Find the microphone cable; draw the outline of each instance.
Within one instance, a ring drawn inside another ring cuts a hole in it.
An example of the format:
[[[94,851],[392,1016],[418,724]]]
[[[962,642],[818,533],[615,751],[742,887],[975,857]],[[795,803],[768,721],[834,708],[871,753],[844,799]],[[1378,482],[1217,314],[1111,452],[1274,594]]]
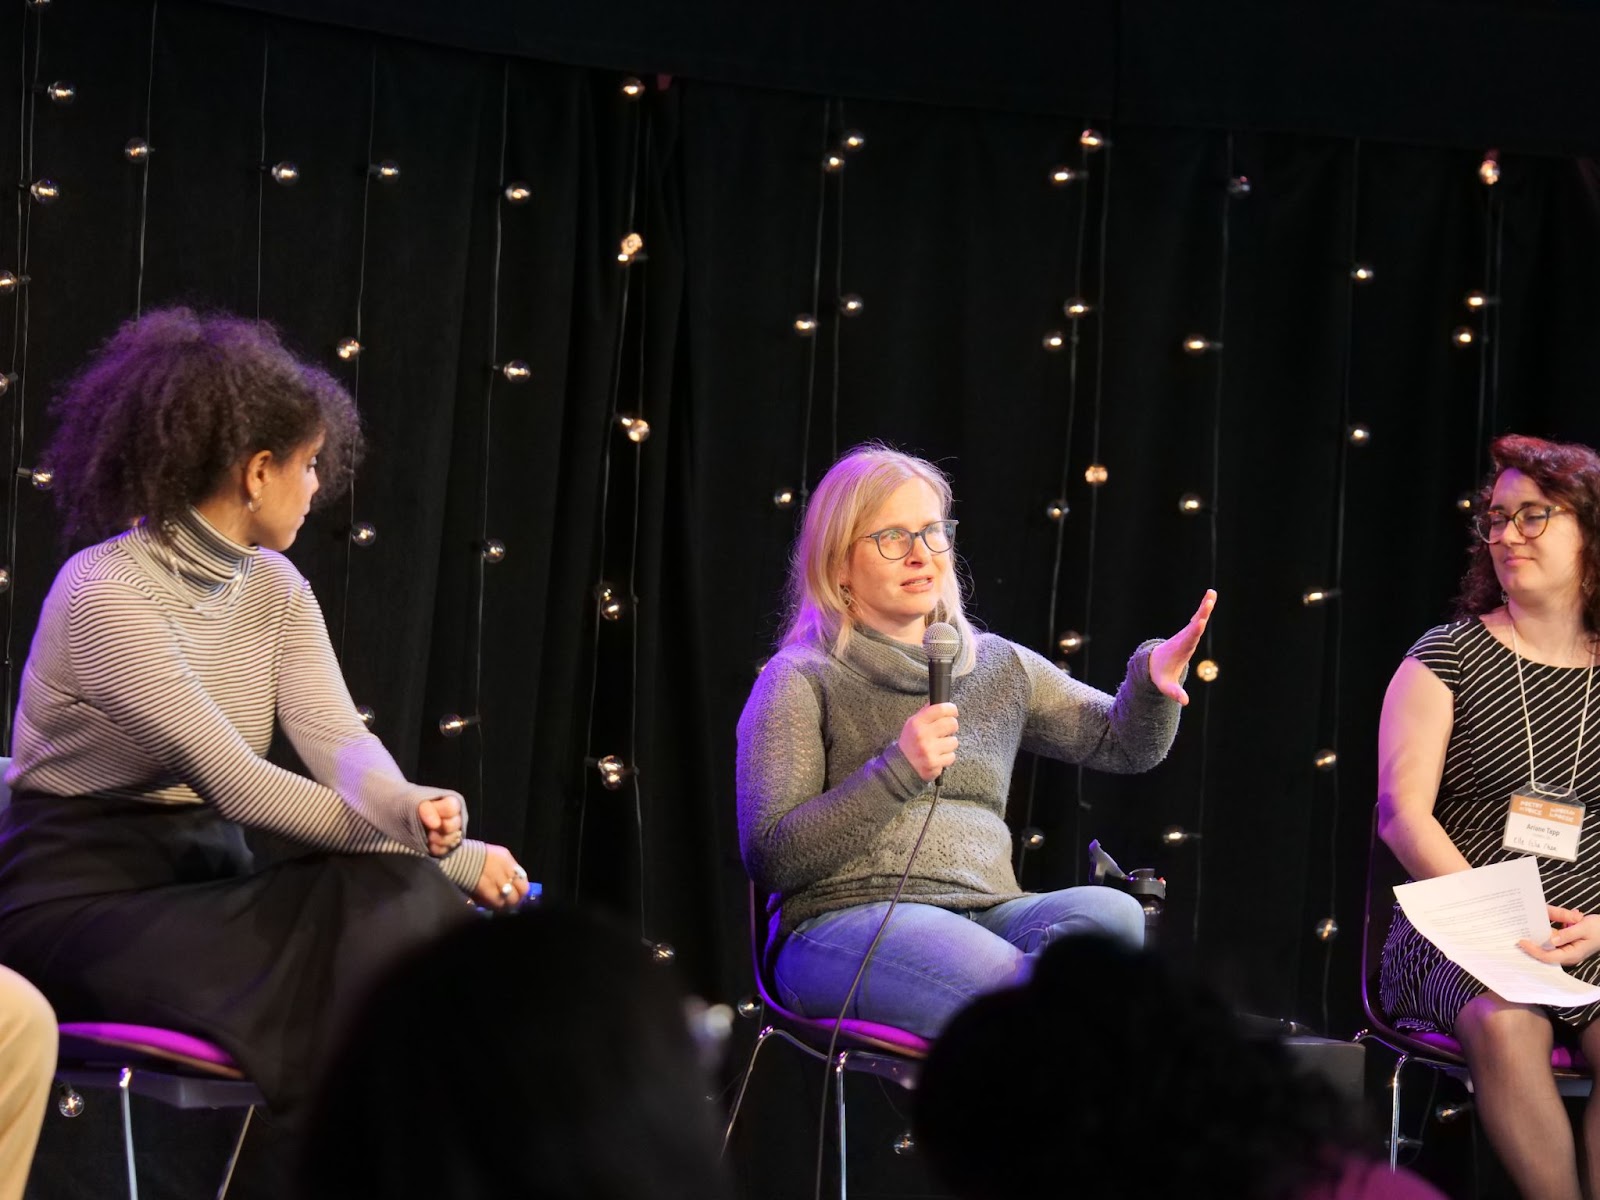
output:
[[[863,957],[835,1020],[825,1056],[825,1072],[819,1105],[818,1128],[815,1159],[813,1200],[820,1200],[824,1155],[829,1077],[834,1067],[833,1059],[842,1025],[852,1001],[900,899],[940,799],[943,770],[934,780],[929,808],[886,911]],[[842,1073],[837,1085],[842,1089],[844,1084]],[[845,1165],[841,1159],[841,1173]]]

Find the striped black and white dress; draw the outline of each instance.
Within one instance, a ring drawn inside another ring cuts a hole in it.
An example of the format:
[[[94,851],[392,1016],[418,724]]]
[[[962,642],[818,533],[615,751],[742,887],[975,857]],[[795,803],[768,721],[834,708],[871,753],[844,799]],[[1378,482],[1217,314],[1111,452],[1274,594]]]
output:
[[[1522,853],[1502,848],[1508,803],[1512,792],[1526,789],[1530,780],[1529,750],[1515,656],[1477,617],[1429,630],[1408,652],[1442,679],[1454,697],[1454,720],[1433,815],[1473,867],[1521,858]],[[1580,753],[1578,739],[1589,669],[1547,666],[1523,658],[1522,671],[1533,738],[1534,776],[1542,785],[1567,787],[1576,765],[1575,798],[1588,806],[1576,863],[1538,858],[1547,903],[1588,912],[1600,910],[1600,670],[1588,700],[1589,713]],[[1381,962],[1381,1000],[1386,1013],[1398,1028],[1451,1033],[1462,1006],[1487,990],[1480,981],[1445,958],[1396,908]],[[1600,1015],[1600,1004],[1548,1010],[1567,1026],[1583,1027]],[[1600,955],[1566,969],[1586,982],[1600,983]]]

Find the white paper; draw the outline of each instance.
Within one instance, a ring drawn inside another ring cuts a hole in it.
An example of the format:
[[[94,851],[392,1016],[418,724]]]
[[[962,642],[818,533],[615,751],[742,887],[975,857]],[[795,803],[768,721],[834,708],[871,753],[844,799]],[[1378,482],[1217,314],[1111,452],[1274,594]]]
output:
[[[1396,897],[1413,926],[1456,963],[1501,997],[1512,1002],[1567,1007],[1600,1001],[1600,988],[1569,977],[1559,965],[1539,962],[1516,946],[1523,937],[1547,947],[1550,925],[1536,858],[1522,858],[1394,887]]]

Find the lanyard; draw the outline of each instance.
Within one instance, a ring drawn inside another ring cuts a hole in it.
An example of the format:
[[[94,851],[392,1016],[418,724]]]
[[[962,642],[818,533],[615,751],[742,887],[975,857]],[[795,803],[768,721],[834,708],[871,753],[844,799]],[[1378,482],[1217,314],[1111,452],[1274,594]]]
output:
[[[1511,631],[1512,645],[1527,740],[1530,771],[1530,785],[1537,783],[1534,762],[1534,744],[1515,624],[1511,618],[1508,607],[1507,615]],[[1577,740],[1577,746],[1568,791],[1569,795],[1573,794],[1581,758],[1595,664],[1595,655],[1591,648],[1584,692],[1584,700]]]

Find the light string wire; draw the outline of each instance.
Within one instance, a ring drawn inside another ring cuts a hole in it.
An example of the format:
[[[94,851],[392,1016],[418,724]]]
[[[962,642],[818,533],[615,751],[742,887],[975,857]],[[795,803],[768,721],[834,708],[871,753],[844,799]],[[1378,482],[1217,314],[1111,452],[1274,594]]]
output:
[[[640,537],[643,442],[635,442],[633,501],[627,587],[631,612],[630,653],[629,765],[634,768],[630,777],[634,808],[639,896],[640,936],[649,939],[647,872],[643,789],[638,764],[640,625],[636,580]],[[642,418],[645,412],[646,391],[648,275],[639,286],[637,329],[637,385],[635,413]],[[652,178],[652,133],[649,109],[641,109],[637,124],[642,145],[644,187],[648,187]],[[638,230],[646,246],[650,245],[649,206],[645,203]],[[630,229],[634,229],[633,216],[639,182],[636,177],[634,190],[630,194]],[[632,269],[648,269],[646,259]]]
[[[270,169],[267,160],[267,107],[270,49],[269,35],[264,31],[262,45],[261,83],[259,109],[258,200],[256,244],[255,318],[259,323],[262,318],[261,304],[264,256],[263,248],[265,183]]]
[[[377,49],[375,44],[370,51],[368,134],[362,200],[357,296],[355,302],[353,336],[358,348],[352,363],[353,369],[351,393],[353,402],[359,414],[361,366],[365,352],[363,323],[368,244],[370,200],[372,181],[371,167],[375,142],[377,69]],[[357,481],[352,471],[348,481],[347,526],[344,550],[344,570],[338,650],[339,661],[344,662],[349,619],[350,594],[355,546],[354,535],[357,510]]]
[[[155,72],[157,23],[159,11],[159,0],[152,0],[151,7],[145,108],[142,134],[146,144],[146,155],[141,164],[138,240],[137,245],[134,317],[138,318],[142,313],[142,300],[145,275],[149,180],[152,167],[150,148],[153,144],[152,122],[153,110],[153,89]]]
[[[1334,541],[1331,588],[1336,594],[1332,615],[1330,672],[1327,700],[1328,744],[1336,756],[1329,770],[1331,798],[1328,837],[1328,915],[1335,918],[1338,895],[1338,835],[1342,803],[1342,782],[1337,755],[1340,745],[1344,624],[1343,575],[1347,530],[1349,481],[1352,445],[1347,434],[1353,422],[1354,345],[1357,279],[1354,272],[1359,250],[1360,224],[1361,140],[1352,142],[1348,230],[1345,264],[1347,269],[1342,355],[1342,369]],[[1330,1028],[1330,989],[1334,938],[1325,940],[1320,993],[1321,1028],[1325,1035]]]
[[[1055,495],[1065,504],[1070,478],[1078,393],[1082,319],[1071,321],[1068,355],[1067,403],[1064,440],[1059,483]],[[1056,522],[1044,644],[1048,653],[1056,644],[1059,600],[1068,513],[1064,512]],[[1080,299],[1083,294],[1084,257],[1089,211],[1089,193],[1087,188],[1076,189],[1080,205],[1076,226],[1073,271],[1073,296]],[[1032,828],[1041,756],[1031,754],[1023,821],[1024,830]],[[1025,834],[1019,841],[1016,869],[1020,880],[1025,868],[1030,848]],[[1080,145],[1079,156],[1080,169],[1087,170],[1088,149]],[[1097,314],[1103,312],[1104,292],[1093,297]]]
[[[1208,512],[1209,572],[1208,587],[1215,587],[1219,566],[1223,406],[1225,393],[1224,350],[1214,354],[1213,415],[1211,438],[1211,479]],[[1211,746],[1210,730],[1211,696],[1208,687],[1200,699],[1201,711],[1200,759],[1195,807],[1196,831],[1199,835],[1194,856],[1194,879],[1191,935],[1193,945],[1198,949],[1200,937],[1206,843],[1204,839]],[[1213,340],[1225,349],[1229,270],[1231,255],[1231,214],[1235,196],[1231,185],[1236,168],[1234,135],[1230,132],[1225,141],[1226,168],[1221,207],[1220,238],[1220,258],[1216,325]],[[1213,627],[1208,623],[1203,639],[1205,658],[1213,658]]]
[[[481,824],[486,833],[491,827],[485,783],[486,741],[482,708],[486,577],[488,561],[485,555],[490,501],[493,402],[500,354],[499,323],[503,243],[503,207],[509,128],[509,81],[510,61],[502,63],[502,84],[500,138],[494,224],[494,246],[490,286],[489,339],[489,368],[485,387],[479,475],[479,535],[473,561],[474,612],[468,693],[474,724],[476,803]]]
[[[612,459],[611,441],[621,413],[619,408],[624,362],[624,343],[629,321],[632,273],[640,258],[636,254],[631,261],[622,264],[622,276],[614,338],[613,364],[609,403],[603,436],[594,562],[603,579],[606,558]],[[586,760],[594,759],[593,738],[598,692],[601,630],[600,599],[591,594],[591,614],[593,618],[590,682],[584,738]],[[635,216],[642,142],[642,118],[636,115],[632,124],[632,143],[629,155],[626,230],[632,233]],[[586,774],[581,790],[576,837],[572,899],[575,904],[580,898],[589,782]]]
[[[832,365],[831,388],[831,461],[836,461],[839,454],[839,423],[843,306],[845,183],[848,171],[843,164],[835,174],[835,215],[834,308],[831,325],[831,349]],[[836,128],[842,141],[847,126],[842,98],[836,102]],[[847,163],[842,143],[839,149],[841,163]],[[812,314],[820,320],[820,314],[815,313],[815,300]]]
[[[1108,233],[1111,204],[1113,145],[1108,139],[1098,151],[1101,162],[1101,200],[1096,288],[1097,303],[1103,304],[1106,293],[1109,253]],[[1100,463],[1104,380],[1105,313],[1102,306],[1100,319],[1095,322],[1094,374],[1091,400],[1090,463]],[[1098,533],[1098,502],[1100,486],[1090,487],[1087,553],[1084,575],[1083,623],[1084,631],[1091,629]],[[1083,815],[1091,807],[1086,799],[1086,769],[1080,763],[1074,773],[1073,836],[1073,881],[1082,882],[1084,866]],[[1086,637],[1082,649],[1084,678],[1088,677],[1091,642]]]
[[[6,535],[8,568],[13,572],[12,585],[6,589],[5,678],[5,721],[0,737],[5,753],[10,756],[15,693],[14,639],[16,620],[16,560],[18,543],[20,490],[24,470],[21,460],[26,438],[26,392],[31,315],[29,285],[21,281],[31,275],[31,209],[29,187],[34,165],[36,111],[43,40],[43,10],[24,7],[22,35],[19,39],[21,59],[18,140],[19,178],[17,192],[16,230],[19,279],[13,311],[13,332],[9,373],[13,376],[14,406],[11,424],[11,464]],[[34,28],[32,73],[28,72],[28,27],[30,14]]]
[[[821,282],[824,230],[827,207],[827,159],[830,152],[833,108],[831,99],[823,102],[822,147],[818,162],[818,185],[812,270],[810,314],[816,321]],[[800,514],[802,518],[809,504],[810,490],[809,459],[816,376],[816,337],[813,329],[806,352],[807,376],[801,433],[799,486]]]

